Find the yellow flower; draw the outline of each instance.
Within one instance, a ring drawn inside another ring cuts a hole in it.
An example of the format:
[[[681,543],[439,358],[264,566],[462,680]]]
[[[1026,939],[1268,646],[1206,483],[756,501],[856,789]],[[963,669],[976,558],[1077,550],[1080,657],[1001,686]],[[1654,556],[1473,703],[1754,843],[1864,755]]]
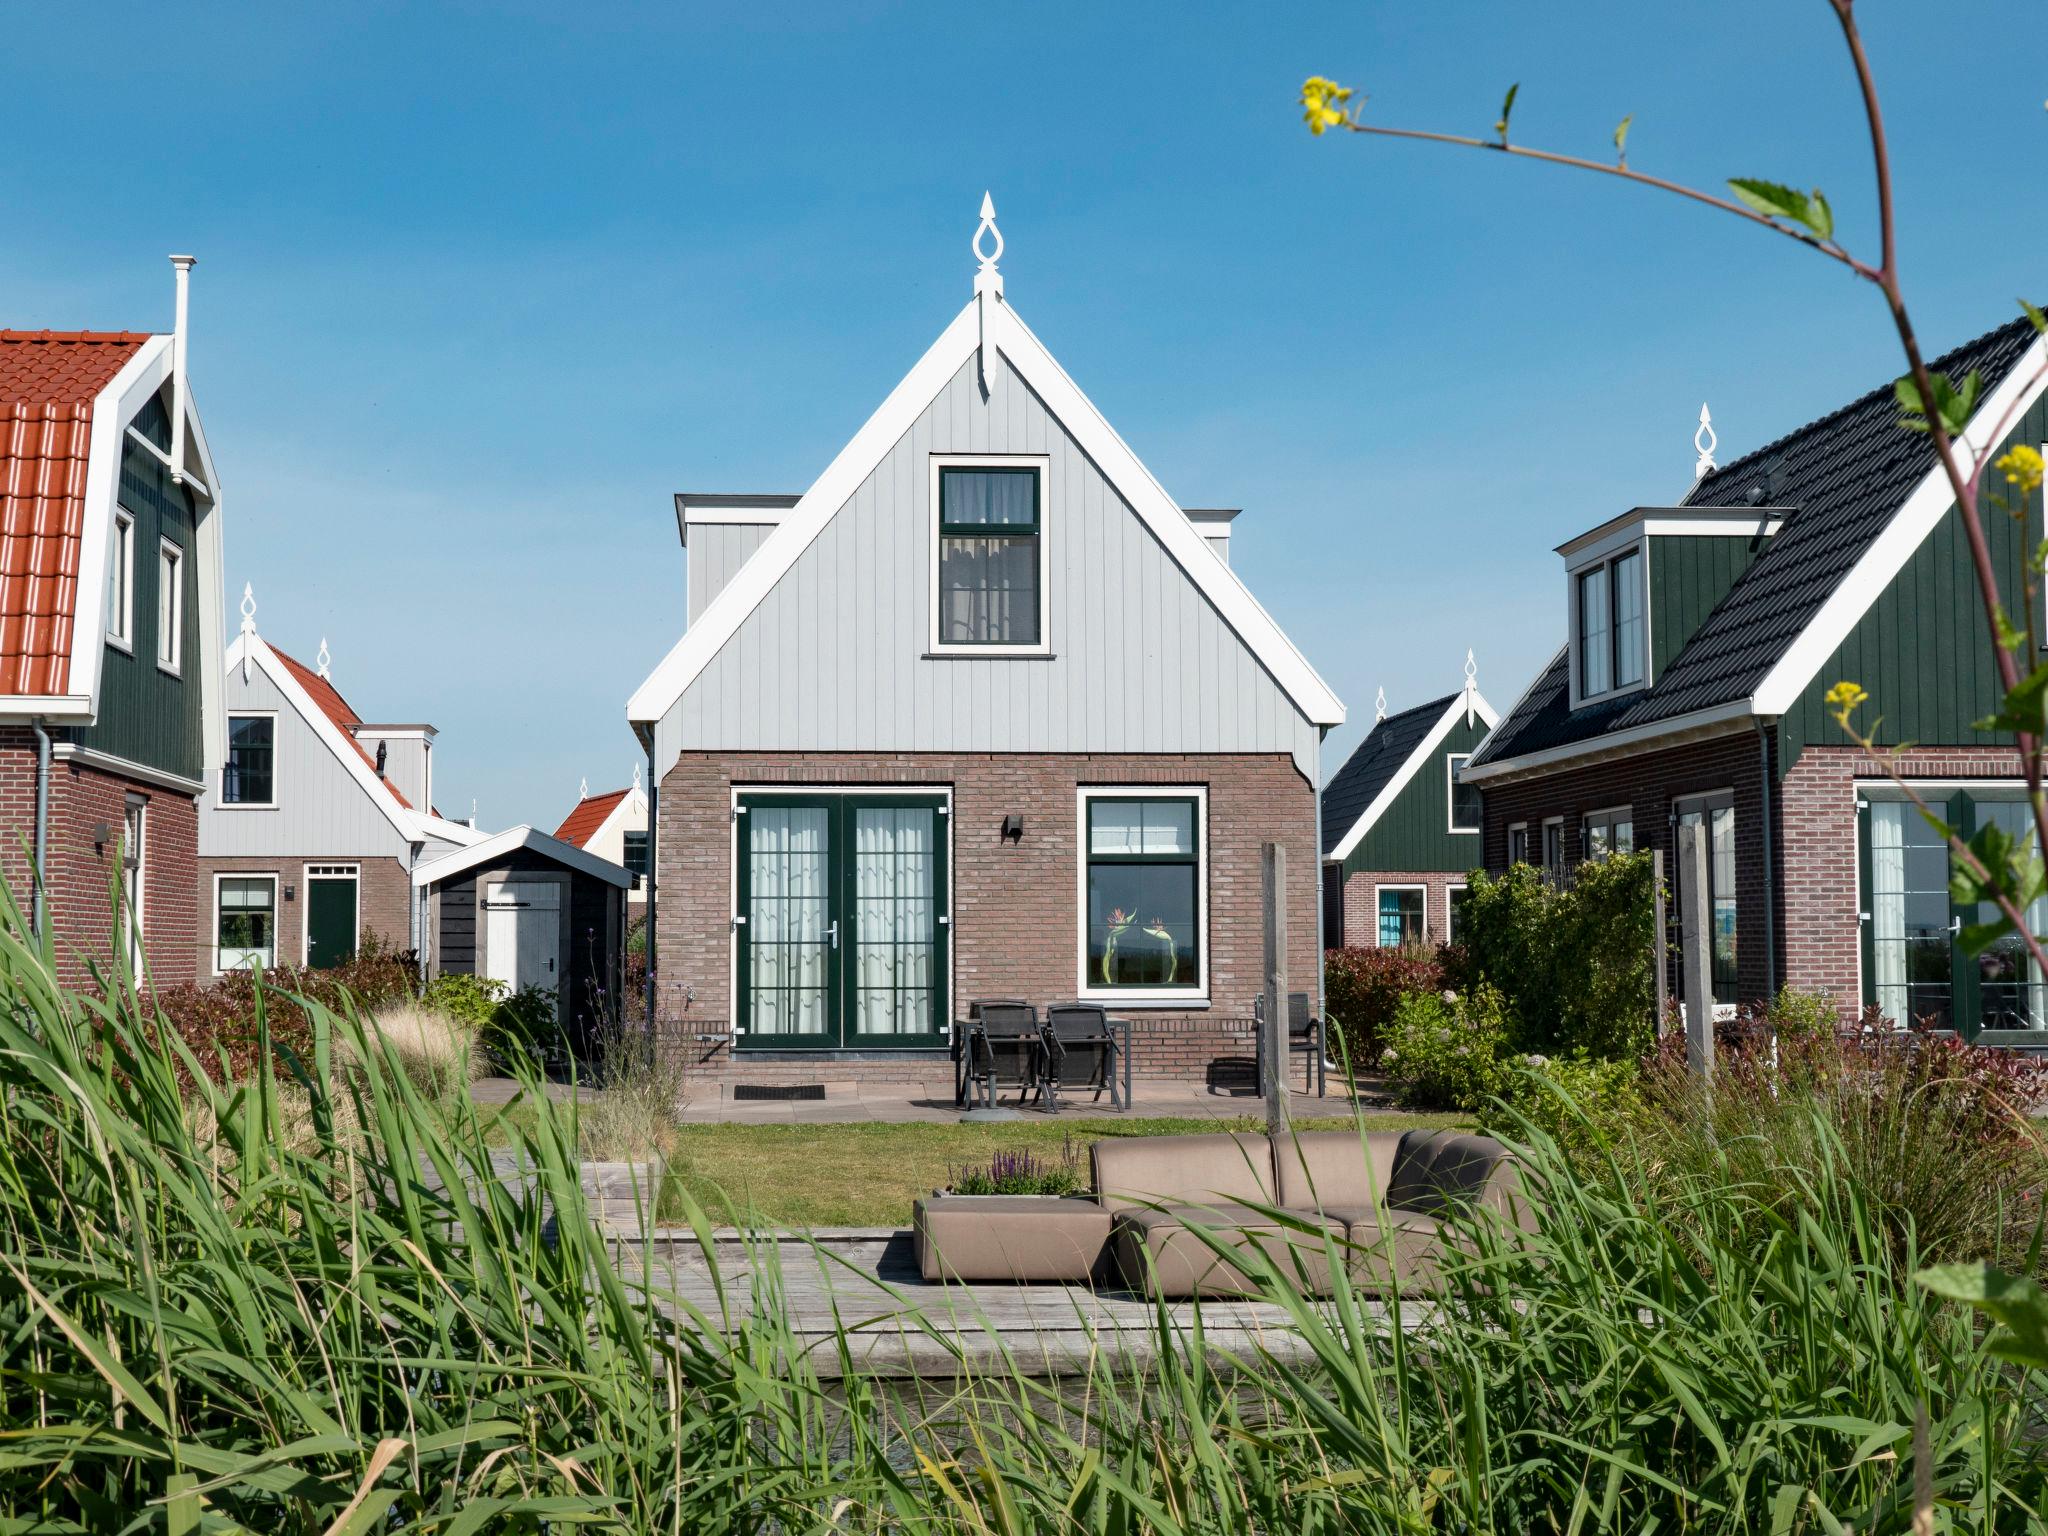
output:
[[[1305,81],[1301,93],[1305,121],[1312,135],[1320,136],[1327,128],[1341,124],[1347,119],[1343,104],[1349,101],[1353,94],[1353,90],[1321,76],[1313,76]]]
[[[1836,683],[1825,694],[1825,701],[1841,721],[1846,724],[1847,716],[1868,698],[1867,691],[1852,681],[1843,680]]]
[[[2040,451],[2028,445],[2016,445],[1993,463],[2003,473],[2007,484],[2016,486],[2023,492],[2030,492],[2042,485],[2044,474],[2044,460]]]

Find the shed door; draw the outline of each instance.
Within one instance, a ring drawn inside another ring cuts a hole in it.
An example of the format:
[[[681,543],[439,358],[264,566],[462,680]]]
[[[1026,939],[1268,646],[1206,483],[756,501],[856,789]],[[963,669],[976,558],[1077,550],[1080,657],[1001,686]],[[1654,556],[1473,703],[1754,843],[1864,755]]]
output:
[[[537,988],[553,996],[559,1013],[561,976],[560,921],[562,896],[560,883],[550,880],[512,880],[487,883],[485,899],[485,974],[516,992]]]

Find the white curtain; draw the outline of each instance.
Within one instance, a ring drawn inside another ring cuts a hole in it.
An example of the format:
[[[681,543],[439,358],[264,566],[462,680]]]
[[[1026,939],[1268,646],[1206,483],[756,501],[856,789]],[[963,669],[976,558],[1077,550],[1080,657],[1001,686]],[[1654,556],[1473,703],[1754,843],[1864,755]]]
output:
[[[1871,877],[1871,916],[1875,970],[1874,983],[1876,1003],[1886,1017],[1904,1023],[1910,1020],[1906,978],[1906,912],[1905,817],[1911,810],[1904,802],[1873,802],[1870,807]]]
[[[820,807],[761,807],[749,809],[750,902],[747,917],[752,1032],[804,1036],[826,1031],[829,948],[827,886],[828,846],[827,811]]]
[[[929,808],[855,808],[855,1029],[862,1034],[924,1033],[932,1028],[931,1001],[935,964],[935,815]]]

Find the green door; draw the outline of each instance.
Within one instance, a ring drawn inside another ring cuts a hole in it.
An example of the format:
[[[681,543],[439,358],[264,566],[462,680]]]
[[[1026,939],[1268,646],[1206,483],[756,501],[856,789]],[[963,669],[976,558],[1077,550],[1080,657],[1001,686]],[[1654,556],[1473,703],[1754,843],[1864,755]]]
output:
[[[946,911],[947,818],[943,796],[887,794],[802,795],[763,793],[742,795],[738,809],[737,1042],[744,1049],[928,1048],[945,1042],[949,917]]]
[[[355,958],[358,909],[358,874],[354,867],[323,868],[315,865],[307,870],[306,912],[307,966],[316,969],[337,966]]]

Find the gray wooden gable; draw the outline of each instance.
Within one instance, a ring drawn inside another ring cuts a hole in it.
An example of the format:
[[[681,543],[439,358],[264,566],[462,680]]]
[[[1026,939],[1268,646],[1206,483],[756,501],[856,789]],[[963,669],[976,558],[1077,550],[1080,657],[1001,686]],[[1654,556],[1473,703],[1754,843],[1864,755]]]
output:
[[[408,860],[410,845],[307,720],[303,718],[260,665],[250,665],[247,682],[239,665],[226,673],[226,712],[275,711],[276,721],[274,761],[277,809],[229,809],[219,805],[220,770],[209,771],[199,805],[199,852],[202,857],[391,857]]]
[[[685,750],[1200,753],[1288,752],[1313,783],[1319,732],[1006,359],[993,370],[985,402],[970,358],[687,688],[658,724],[655,749],[662,764]],[[929,657],[932,454],[1041,453],[1051,460],[1046,495],[1050,658]]]

